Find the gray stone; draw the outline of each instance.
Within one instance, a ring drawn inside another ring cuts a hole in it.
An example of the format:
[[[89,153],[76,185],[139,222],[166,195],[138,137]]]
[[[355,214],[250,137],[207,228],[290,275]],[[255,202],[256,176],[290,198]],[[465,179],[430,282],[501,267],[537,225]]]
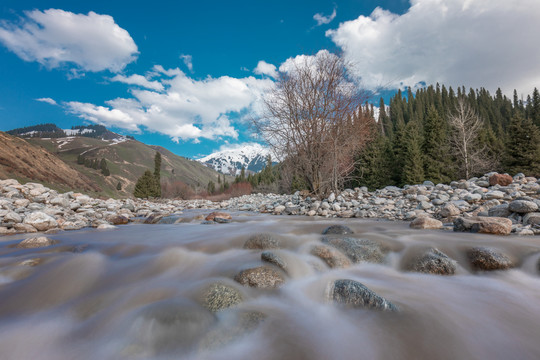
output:
[[[203,305],[208,309],[213,312],[217,312],[231,307],[240,304],[243,300],[243,296],[241,292],[236,288],[230,285],[219,283],[214,283],[205,289],[203,296]]]
[[[423,216],[425,217],[419,217],[413,220],[410,224],[410,228],[417,229],[439,229],[443,227],[443,223],[439,220]]]
[[[340,279],[333,282],[330,286],[331,288],[329,292],[333,301],[339,304],[355,308],[362,308],[386,311],[396,311],[398,310],[396,306],[384,298],[378,295],[361,283],[350,279]]]
[[[18,214],[14,212],[8,212],[4,217],[4,222],[22,223],[22,217]]]
[[[440,275],[453,275],[456,270],[456,262],[447,256],[447,255],[435,248],[431,248],[425,252],[415,257],[411,263],[407,265],[406,269],[409,271]]]
[[[493,248],[483,247],[475,247],[466,252],[472,266],[476,270],[488,271],[499,270],[505,270],[514,267],[514,265],[509,257]]]
[[[459,215],[461,212],[457,206],[451,203],[447,204],[441,209],[439,213],[441,217],[445,218]]]
[[[506,203],[504,204],[494,206],[489,209],[488,210],[488,215],[491,217],[507,217],[511,215],[511,211],[509,209],[509,204]]]
[[[315,245],[311,250],[311,254],[318,257],[324,261],[330,268],[347,268],[352,264],[350,259],[344,254],[337,249],[333,247],[325,245]]]
[[[275,253],[271,251],[263,251],[261,254],[261,259],[263,262],[267,262],[276,266],[286,272],[288,267],[286,261],[281,257]]]
[[[454,231],[470,232],[474,232],[490,234],[501,235],[507,235],[511,232],[512,226],[512,222],[509,218],[493,217],[488,217],[474,216],[472,217],[460,217],[454,220]]]
[[[277,288],[281,286],[285,281],[285,277],[279,272],[273,268],[269,266],[259,266],[259,267],[247,269],[242,271],[235,276],[234,280],[243,285],[246,286],[258,288]]]
[[[37,211],[29,214],[24,218],[24,223],[31,225],[39,231],[45,231],[49,229],[54,228],[58,226],[58,224],[55,219],[48,215],[43,212]]]
[[[523,216],[523,224],[526,225],[536,225],[540,224],[540,212],[530,212],[532,213],[528,213]]]
[[[58,241],[49,238],[44,236],[39,236],[41,237],[36,237],[28,238],[20,242],[17,246],[17,248],[26,248],[24,249],[33,248],[37,248],[50,246],[58,243]]]
[[[364,239],[359,239],[347,237],[324,237],[322,241],[326,244],[330,245],[340,250],[351,259],[354,263],[365,262],[381,263],[384,260],[385,252],[380,245],[370,240]]]
[[[245,249],[277,249],[281,247],[280,241],[275,235],[267,233],[256,234],[251,236],[245,243],[243,247]]]
[[[344,225],[331,225],[323,230],[322,234],[325,235],[344,235],[353,234],[354,232],[348,227]]]
[[[538,205],[535,203],[531,201],[523,200],[515,200],[511,202],[510,203],[508,209],[513,212],[520,213],[525,213],[534,212],[538,210]]]

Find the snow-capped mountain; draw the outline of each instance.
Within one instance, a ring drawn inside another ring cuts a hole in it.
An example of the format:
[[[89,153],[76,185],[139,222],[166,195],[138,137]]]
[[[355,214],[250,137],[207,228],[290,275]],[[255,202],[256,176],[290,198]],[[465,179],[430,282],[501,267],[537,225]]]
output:
[[[258,172],[266,166],[267,157],[270,153],[269,149],[257,143],[249,143],[236,147],[222,150],[211,154],[198,160],[200,162],[224,174],[236,175],[240,172],[243,165],[247,171]]]

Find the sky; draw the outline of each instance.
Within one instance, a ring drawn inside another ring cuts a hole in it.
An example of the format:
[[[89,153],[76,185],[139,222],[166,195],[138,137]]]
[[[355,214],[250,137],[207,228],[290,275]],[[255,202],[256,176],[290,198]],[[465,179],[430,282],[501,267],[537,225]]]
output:
[[[540,84],[540,0],[438,0],[252,1],[106,1],[2,0],[0,7],[0,131],[43,123],[55,123],[62,128],[96,123],[149,144],[161,145],[181,156],[196,158],[221,150],[260,140],[252,132],[250,120],[257,111],[262,94],[273,86],[277,72],[287,63],[300,56],[314,56],[321,51],[338,52],[354,65],[353,72],[367,89],[384,89],[372,99],[377,105],[379,96],[387,97],[397,89],[439,83],[449,86],[484,87],[493,92],[499,87],[509,96],[515,88],[524,97]]]

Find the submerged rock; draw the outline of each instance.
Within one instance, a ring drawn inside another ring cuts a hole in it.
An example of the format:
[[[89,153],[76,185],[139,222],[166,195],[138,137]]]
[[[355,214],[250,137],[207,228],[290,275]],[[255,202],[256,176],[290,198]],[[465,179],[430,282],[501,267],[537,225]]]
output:
[[[419,217],[413,220],[410,224],[410,228],[417,229],[439,229],[443,227],[443,223],[440,221],[436,219],[423,216],[425,217]]]
[[[412,262],[407,265],[406,269],[409,271],[440,275],[453,275],[456,270],[456,261],[448,257],[447,255],[435,248],[432,248],[414,258]]]
[[[235,276],[234,280],[243,285],[246,286],[258,288],[277,288],[281,286],[285,281],[285,277],[279,272],[273,268],[268,266],[259,266],[259,267],[247,269],[242,271]]]
[[[267,262],[276,266],[286,272],[288,267],[286,261],[281,257],[273,252],[269,251],[265,251],[261,253],[261,260],[265,262]]]
[[[510,234],[512,227],[512,222],[510,219],[499,217],[494,217],[475,216],[466,218],[462,217],[457,218],[454,222],[454,231],[465,231],[501,235],[506,235]]]
[[[311,250],[311,254],[320,258],[331,268],[345,268],[351,266],[351,260],[345,255],[341,252],[335,248],[330,246],[324,245],[315,245]]]
[[[232,218],[230,214],[223,212],[213,212],[206,216],[205,220],[210,221],[212,221],[221,222],[221,221],[217,219],[226,220],[231,220]]]
[[[322,233],[324,235],[346,235],[355,233],[348,227],[343,225],[333,225],[324,229]]]
[[[58,241],[49,238],[44,236],[39,236],[41,237],[36,237],[28,238],[20,242],[16,247],[19,248],[26,248],[24,249],[33,248],[37,248],[50,246],[58,243]]]
[[[250,237],[245,243],[243,247],[245,249],[277,249],[281,247],[280,242],[275,235],[267,233],[259,233],[261,234],[256,234]]]
[[[386,311],[397,311],[397,307],[386,299],[378,295],[361,283],[350,279],[342,279],[334,281],[331,286],[330,295],[333,301],[337,303],[355,308],[365,308]]]
[[[203,305],[208,309],[213,312],[217,312],[231,307],[237,305],[243,301],[243,297],[241,292],[233,286],[222,283],[214,283],[209,286],[205,291],[203,295]]]
[[[324,237],[322,241],[326,244],[330,245],[340,250],[351,259],[354,263],[365,262],[381,263],[384,259],[385,253],[380,245],[370,240],[364,239],[359,239],[347,237]]]
[[[471,263],[472,267],[476,270],[486,271],[501,270],[505,270],[514,267],[513,263],[509,257],[493,248],[483,247],[475,247],[467,251],[467,255]]]

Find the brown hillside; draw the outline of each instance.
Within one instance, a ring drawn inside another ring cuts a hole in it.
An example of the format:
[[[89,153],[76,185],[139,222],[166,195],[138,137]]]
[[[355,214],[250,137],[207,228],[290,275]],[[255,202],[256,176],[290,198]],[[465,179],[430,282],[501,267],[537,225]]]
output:
[[[22,139],[0,132],[0,179],[11,178],[16,178],[33,181],[42,182],[72,189],[92,191],[99,191],[101,190],[85,176],[79,172],[70,167],[56,156],[41,147],[35,146]]]

